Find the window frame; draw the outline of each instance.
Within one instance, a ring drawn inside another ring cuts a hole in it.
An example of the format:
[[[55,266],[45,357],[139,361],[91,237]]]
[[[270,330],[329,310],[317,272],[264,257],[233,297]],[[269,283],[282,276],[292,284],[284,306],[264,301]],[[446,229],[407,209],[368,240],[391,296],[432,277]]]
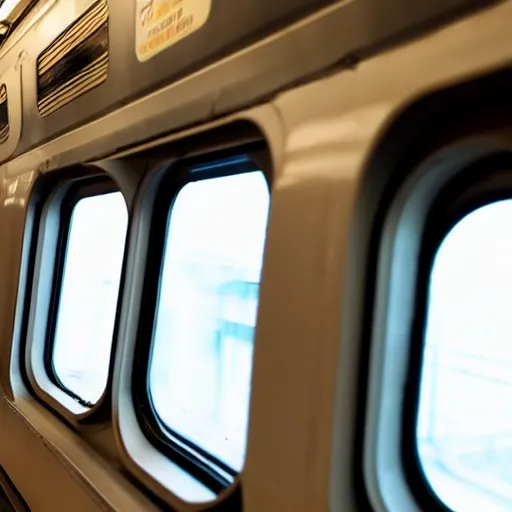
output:
[[[419,260],[415,286],[416,296],[411,328],[411,340],[403,407],[401,453],[406,477],[413,492],[421,502],[428,503],[428,510],[435,512],[454,512],[443,502],[429,482],[423,470],[416,433],[418,420],[425,347],[425,336],[429,306],[429,284],[436,257],[441,245],[454,227],[467,216],[478,209],[502,200],[512,199],[512,153],[497,152],[470,164],[443,187],[433,203],[426,218],[420,249]]]
[[[62,288],[70,234],[71,230],[71,222],[74,210],[77,204],[83,199],[115,192],[120,192],[112,181],[107,178],[98,178],[93,180],[88,180],[83,184],[75,183],[70,185],[59,206],[61,219],[58,231],[53,274],[55,276],[52,284],[44,350],[44,365],[49,379],[59,388],[85,407],[92,408],[97,404],[89,403],[64,385],[60,380],[54,366],[53,354],[55,346],[55,336],[61,301]],[[97,403],[101,400],[106,391],[106,387],[105,390]],[[116,319],[114,325],[114,336],[115,330]]]
[[[101,421],[111,416],[111,393],[114,358],[117,342],[129,231],[130,211],[129,204],[122,189],[111,176],[100,172],[79,173],[60,172],[49,178],[44,177],[34,188],[30,201],[34,203],[31,222],[34,230],[30,236],[29,271],[24,311],[22,346],[20,352],[22,375],[28,388],[41,401],[47,405],[63,419],[74,426]],[[108,376],[104,392],[95,404],[89,404],[61,383],[53,364],[53,353],[60,300],[72,215],[75,207],[81,199],[119,191],[123,196],[127,207],[128,221],[112,340]],[[51,274],[45,278],[44,272]]]
[[[364,428],[360,442],[362,480],[369,507],[374,511],[426,509],[435,512],[451,512],[450,508],[442,502],[424,475],[416,445],[416,432],[424,341],[424,333],[428,286],[433,260],[440,243],[455,224],[467,214],[484,205],[512,196],[512,172],[512,152],[507,135],[494,129],[483,128],[480,132],[463,137],[459,134],[435,141],[408,163],[408,172],[398,181],[391,182],[392,191],[384,206],[381,227],[376,230],[372,255],[375,267],[372,287],[366,292],[371,323],[368,333],[368,352],[361,361],[365,381]],[[496,165],[490,171],[489,163]]]
[[[146,252],[145,276],[141,293],[142,297],[134,353],[131,384],[136,416],[141,432],[154,448],[208,488],[217,495],[237,482],[237,473],[220,460],[174,431],[161,420],[152,402],[149,384],[149,366],[154,340],[154,330],[160,290],[160,279],[167,240],[166,237],[174,203],[180,192],[187,184],[203,180],[242,174],[257,171],[263,172],[271,196],[271,181],[266,162],[266,153],[259,142],[235,150],[226,150],[190,158],[178,163],[174,166],[168,164],[162,166],[150,214],[146,221],[146,226],[149,230]]]

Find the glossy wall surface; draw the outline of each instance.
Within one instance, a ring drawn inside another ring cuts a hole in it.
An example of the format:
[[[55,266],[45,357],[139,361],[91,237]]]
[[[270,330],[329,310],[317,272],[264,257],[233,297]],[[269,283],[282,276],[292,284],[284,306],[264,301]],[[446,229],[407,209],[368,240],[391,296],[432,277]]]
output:
[[[344,2],[329,0],[237,1],[235,6],[231,0],[215,0],[203,27],[149,60],[140,63],[136,57],[135,27],[138,17],[135,1],[109,1],[109,67],[106,81],[90,92],[47,117],[42,118],[37,108],[36,63],[39,56],[57,37],[95,2],[88,0],[43,0],[28,23],[22,23],[0,53],[0,78],[13,67],[22,67],[22,77],[12,88],[17,89],[20,82],[23,95],[22,124],[31,128],[23,131],[15,152],[19,154],[67,131],[153,91],[165,84],[177,81],[253,44],[262,47],[246,57],[244,64],[215,75],[204,90],[189,89],[183,100],[193,100],[196,106],[194,115],[187,119],[187,124],[207,120],[264,99],[277,91],[336,65],[351,66],[369,54],[378,52],[382,46],[401,40],[424,29],[435,27],[484,3],[470,0],[438,0],[427,2],[410,2],[406,0],[348,0]],[[168,120],[144,128],[145,138],[155,135],[164,127],[171,128]],[[271,36],[290,24],[293,28],[278,42]],[[304,24],[301,20],[313,13],[320,23]],[[272,43],[260,46],[262,39]],[[7,91],[14,98],[18,91]]]

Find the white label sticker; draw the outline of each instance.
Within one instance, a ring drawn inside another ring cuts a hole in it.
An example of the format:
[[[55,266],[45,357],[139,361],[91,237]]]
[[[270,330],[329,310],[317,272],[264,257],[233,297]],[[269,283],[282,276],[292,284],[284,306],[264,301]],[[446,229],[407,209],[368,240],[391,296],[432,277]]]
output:
[[[136,52],[139,62],[147,60],[191,34],[203,26],[209,17],[211,5],[211,0],[137,0],[136,19]]]

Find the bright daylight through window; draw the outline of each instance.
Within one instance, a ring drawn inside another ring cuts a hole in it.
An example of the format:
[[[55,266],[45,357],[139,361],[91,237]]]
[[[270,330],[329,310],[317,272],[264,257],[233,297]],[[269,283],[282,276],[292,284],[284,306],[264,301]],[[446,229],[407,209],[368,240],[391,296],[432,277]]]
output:
[[[86,402],[93,404],[97,402],[104,392],[107,382],[125,242],[128,217],[127,207],[120,192],[82,198],[73,209],[66,252],[52,358],[55,375],[63,386]]]
[[[158,416],[167,427],[237,471],[241,469],[244,460],[248,417],[253,348],[258,302],[260,278],[269,205],[269,191],[263,172],[257,172],[208,179],[187,184],[178,194],[171,209],[164,256],[149,379],[151,397]]]
[[[448,234],[442,243],[435,258],[431,276],[417,432],[417,442],[420,461],[427,480],[441,501],[457,512],[503,512],[512,510],[512,200],[504,200],[479,208],[462,219]]]

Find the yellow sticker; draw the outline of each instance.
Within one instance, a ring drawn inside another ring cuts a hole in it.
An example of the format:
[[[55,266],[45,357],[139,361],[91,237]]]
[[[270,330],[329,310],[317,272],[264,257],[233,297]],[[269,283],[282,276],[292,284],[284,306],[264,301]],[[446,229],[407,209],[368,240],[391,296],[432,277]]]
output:
[[[205,24],[209,16],[211,5],[211,0],[137,0],[136,21],[136,53],[139,61],[145,61],[193,33]]]

